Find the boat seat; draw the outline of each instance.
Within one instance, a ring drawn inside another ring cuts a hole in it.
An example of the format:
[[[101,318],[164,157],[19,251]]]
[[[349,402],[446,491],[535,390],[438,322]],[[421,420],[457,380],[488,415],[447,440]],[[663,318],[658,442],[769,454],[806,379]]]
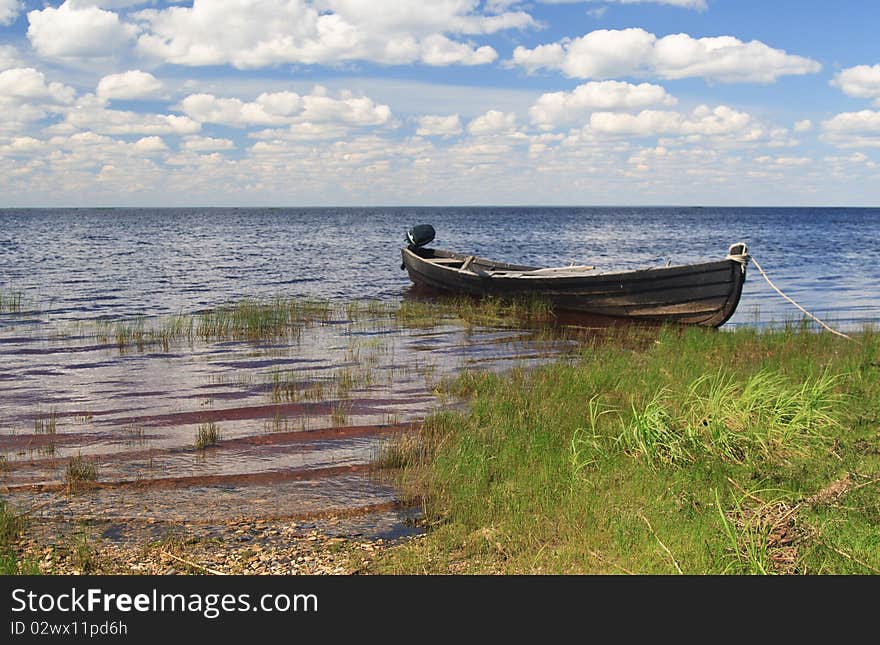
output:
[[[429,262],[436,264],[462,264],[463,260],[456,258],[430,258]]]
[[[573,266],[554,267],[521,271],[492,271],[490,274],[497,277],[559,277],[576,276],[580,273],[594,271],[597,267],[590,265],[571,265]]]

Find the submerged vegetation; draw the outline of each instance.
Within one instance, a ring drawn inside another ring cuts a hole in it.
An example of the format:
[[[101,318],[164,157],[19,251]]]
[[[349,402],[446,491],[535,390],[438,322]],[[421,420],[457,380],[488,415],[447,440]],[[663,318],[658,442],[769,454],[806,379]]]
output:
[[[218,443],[220,439],[220,431],[218,425],[214,422],[211,422],[198,425],[195,441],[195,448],[198,450],[203,450]]]
[[[22,292],[20,291],[6,291],[0,290],[0,313],[20,313],[25,306],[26,301]]]
[[[791,573],[880,574],[880,336],[868,329],[854,343],[794,326],[775,330],[738,329],[729,333],[703,329],[621,330],[584,344],[578,359],[505,374],[465,372],[450,387],[471,401],[467,413],[440,412],[427,419],[417,437],[406,436],[385,447],[376,465],[393,473],[405,493],[426,509],[427,539],[393,549],[373,567],[376,572],[439,572],[709,574]]]
[[[160,347],[166,351],[176,345],[203,342],[241,341],[254,343],[299,342],[305,329],[314,325],[345,324],[367,328],[428,328],[448,323],[470,326],[518,327],[553,322],[554,316],[549,303],[539,298],[510,300],[496,298],[440,297],[432,301],[408,300],[398,303],[375,300],[367,300],[345,303],[305,298],[277,296],[273,298],[247,299],[198,313],[155,317],[141,316],[119,320],[69,323],[57,323],[50,335],[55,341],[67,337],[94,338],[101,343],[116,346],[120,352],[143,351]],[[0,313],[22,311],[27,301],[21,292],[8,294],[0,292]]]

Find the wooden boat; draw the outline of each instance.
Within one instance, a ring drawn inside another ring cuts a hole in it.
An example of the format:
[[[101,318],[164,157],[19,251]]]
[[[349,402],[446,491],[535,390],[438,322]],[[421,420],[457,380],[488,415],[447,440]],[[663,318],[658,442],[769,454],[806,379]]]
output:
[[[626,272],[604,273],[589,265],[541,267],[512,264],[425,246],[435,237],[431,225],[419,225],[408,232],[406,246],[401,249],[402,264],[414,284],[441,291],[479,296],[520,297],[537,296],[548,299],[558,310],[604,316],[715,327],[721,326],[733,315],[740,300],[749,258],[746,243],[732,244],[725,258],[715,261],[688,265],[660,267]]]

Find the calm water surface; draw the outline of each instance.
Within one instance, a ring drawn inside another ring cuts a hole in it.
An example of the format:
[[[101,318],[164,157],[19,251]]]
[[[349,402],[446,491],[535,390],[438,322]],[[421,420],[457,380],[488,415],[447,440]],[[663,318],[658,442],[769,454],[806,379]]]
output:
[[[364,298],[399,299],[410,286],[406,274],[399,269],[399,249],[405,231],[415,223],[432,223],[437,231],[436,246],[522,263],[553,266],[573,262],[595,264],[602,270],[628,269],[722,258],[732,242],[744,241],[777,285],[809,310],[847,328],[880,319],[880,209],[753,208],[348,208],[344,209],[212,209],[0,210],[0,289],[18,288],[39,296],[49,316],[67,318],[86,318],[191,312],[240,298],[275,294],[316,296],[338,299]],[[770,290],[754,269],[749,275],[739,309],[728,325],[788,319],[800,313]]]

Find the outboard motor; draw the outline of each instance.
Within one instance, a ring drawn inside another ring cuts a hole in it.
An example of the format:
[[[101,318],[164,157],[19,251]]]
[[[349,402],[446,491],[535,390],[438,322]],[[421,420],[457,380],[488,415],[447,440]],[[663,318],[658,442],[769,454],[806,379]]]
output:
[[[412,227],[407,233],[406,238],[410,250],[414,250],[428,244],[434,240],[435,236],[435,229],[429,224],[421,224]]]

